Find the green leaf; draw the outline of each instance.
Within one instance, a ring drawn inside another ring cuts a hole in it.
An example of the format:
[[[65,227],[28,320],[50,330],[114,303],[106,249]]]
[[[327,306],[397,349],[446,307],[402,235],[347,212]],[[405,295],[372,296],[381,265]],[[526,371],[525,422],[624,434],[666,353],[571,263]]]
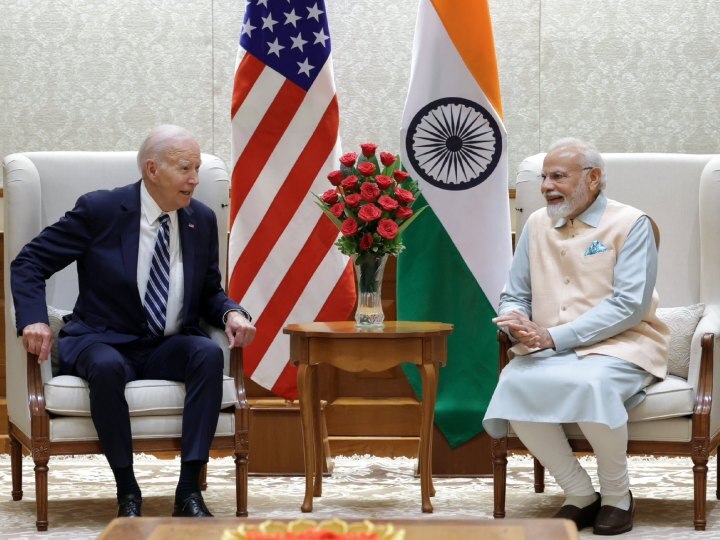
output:
[[[356,169],[359,164],[360,164],[364,162],[369,162],[375,165],[376,166],[376,170],[379,171],[380,170],[380,166],[377,158],[375,154],[369,158],[365,157],[362,153],[359,153],[358,159],[356,165]]]
[[[315,202],[320,208],[327,217],[334,223],[338,230],[342,230],[342,221],[332,214],[326,204],[322,200],[319,196],[312,192],[313,197],[317,200]]]
[[[416,212],[401,225],[398,229],[398,235],[401,235],[403,231],[405,231],[410,224],[425,210],[426,210],[428,206],[426,205]]]
[[[381,174],[386,176],[393,177],[393,172],[401,167],[400,154],[395,155],[395,160],[393,164],[387,167],[383,167]]]

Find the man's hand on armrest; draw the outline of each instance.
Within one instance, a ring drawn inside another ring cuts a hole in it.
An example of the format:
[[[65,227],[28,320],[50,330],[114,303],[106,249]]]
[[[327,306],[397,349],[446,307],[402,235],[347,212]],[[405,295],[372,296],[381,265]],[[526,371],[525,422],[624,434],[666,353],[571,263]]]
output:
[[[491,320],[501,329],[507,329],[514,338],[521,343],[529,348],[545,349],[554,348],[555,344],[550,334],[547,329],[531,321],[525,313],[515,310],[503,314]]]
[[[225,332],[229,341],[230,349],[238,347],[243,348],[249,345],[255,337],[256,329],[252,323],[239,312],[235,311],[231,311],[227,315],[225,327]]]
[[[38,355],[38,364],[46,361],[49,357],[52,344],[52,332],[49,326],[43,322],[39,322],[25,326],[22,333],[23,346],[27,352]]]

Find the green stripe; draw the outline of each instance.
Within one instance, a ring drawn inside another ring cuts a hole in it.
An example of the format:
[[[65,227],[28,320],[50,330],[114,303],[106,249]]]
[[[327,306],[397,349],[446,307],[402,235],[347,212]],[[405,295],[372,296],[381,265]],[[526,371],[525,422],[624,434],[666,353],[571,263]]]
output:
[[[402,236],[406,249],[399,257],[397,279],[398,319],[454,323],[454,331],[448,340],[448,361],[446,367],[440,370],[438,397],[434,421],[452,447],[459,446],[483,431],[481,423],[498,377],[498,345],[496,339],[497,328],[491,321],[495,311],[434,212],[429,207]],[[415,366],[406,363],[403,368],[417,396],[421,397],[421,383],[419,374]],[[413,207],[418,208],[426,204],[422,195]],[[484,234],[469,225],[468,234]],[[488,253],[488,264],[493,264]]]

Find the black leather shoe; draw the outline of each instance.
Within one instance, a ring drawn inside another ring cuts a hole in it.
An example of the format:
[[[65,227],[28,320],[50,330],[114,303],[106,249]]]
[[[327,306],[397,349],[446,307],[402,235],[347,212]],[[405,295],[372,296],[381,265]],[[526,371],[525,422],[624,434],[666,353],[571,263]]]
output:
[[[601,508],[601,499],[600,495],[596,493],[597,500],[586,507],[582,508],[572,505],[565,505],[552,517],[568,519],[575,522],[577,529],[580,530],[586,527],[593,525]]]
[[[630,491],[630,506],[628,510],[623,510],[617,507],[607,505],[601,507],[594,524],[593,533],[597,535],[618,535],[632,530],[635,510],[635,502]]]
[[[176,502],[174,506],[173,517],[214,517],[205,505],[202,495],[198,492],[193,492],[181,502]]]
[[[142,498],[132,494],[126,494],[119,499],[117,517],[131,517],[129,518],[141,517]]]

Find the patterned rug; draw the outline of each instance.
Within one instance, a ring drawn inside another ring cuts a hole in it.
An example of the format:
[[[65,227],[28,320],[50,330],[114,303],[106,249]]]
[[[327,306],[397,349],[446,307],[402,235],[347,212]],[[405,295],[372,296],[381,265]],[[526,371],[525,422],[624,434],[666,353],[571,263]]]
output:
[[[421,514],[419,480],[414,476],[415,460],[404,458],[391,459],[368,456],[336,457],[333,475],[324,479],[322,499],[315,499],[313,519],[336,517],[352,520],[364,518],[386,521],[393,519],[492,518],[492,480],[488,478],[436,478],[434,482],[437,492],[433,500],[435,513]],[[77,539],[96,538],[114,516],[116,510],[113,478],[104,458],[95,456],[70,458],[55,457],[50,460],[49,491],[49,531],[45,533],[34,532],[35,510],[33,464],[29,457],[23,461],[24,497],[22,501],[12,502],[9,455],[0,455],[0,538],[67,538]],[[716,471],[715,457],[711,460],[707,501],[708,531],[695,533],[692,526],[693,512],[692,462],[687,458],[631,458],[630,471],[633,492],[638,504],[634,530],[621,537],[629,539],[692,539],[720,537],[720,503],[715,499]],[[515,456],[510,459],[507,495],[507,516],[513,518],[533,518],[550,517],[564,500],[557,486],[548,477],[545,494],[534,494],[532,486],[532,462],[528,457]],[[304,477],[250,477],[249,513],[255,518],[295,519],[301,517],[300,507],[304,492]],[[163,460],[141,455],[136,461],[135,469],[144,497],[143,515],[152,516],[170,515],[172,509],[174,488],[179,470],[179,460]],[[216,516],[230,517],[234,516],[234,491],[233,464],[230,458],[213,459],[208,468],[208,485],[205,500]],[[587,457],[582,461],[594,477],[595,465],[593,458]],[[592,538],[592,531],[581,531],[581,538]]]

